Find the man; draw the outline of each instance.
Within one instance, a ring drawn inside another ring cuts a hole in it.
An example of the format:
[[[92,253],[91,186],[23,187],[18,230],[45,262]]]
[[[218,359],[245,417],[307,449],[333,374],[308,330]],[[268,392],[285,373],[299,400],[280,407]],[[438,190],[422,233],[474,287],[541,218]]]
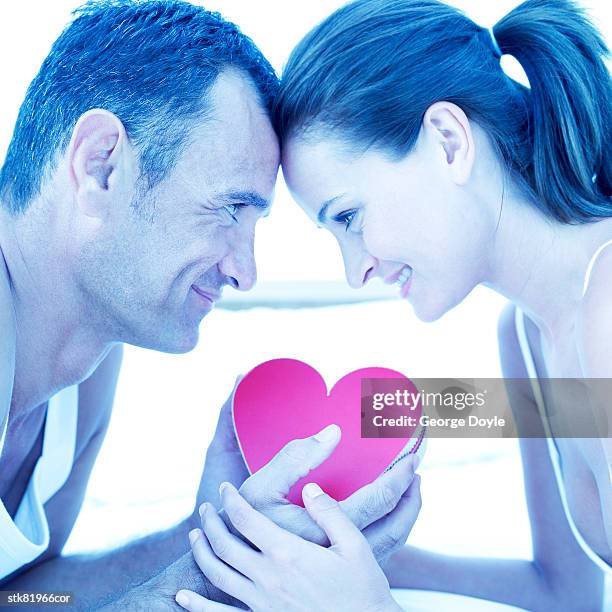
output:
[[[224,480],[233,481],[254,506],[284,527],[316,542],[322,534],[299,507],[288,507],[283,498],[289,486],[332,452],[326,441],[315,437],[293,443],[259,472],[248,478],[233,435],[227,402],[209,451],[193,514],[175,528],[98,556],[60,557],[60,553],[79,512],[87,482],[109,422],[123,342],[167,352],[187,352],[197,344],[199,325],[227,284],[246,292],[257,281],[253,249],[255,223],[269,209],[279,162],[279,147],[268,116],[277,83],[273,70],[254,44],[235,27],[217,15],[181,1],[115,1],[86,4],[58,39],[27,92],[0,175],[0,555],[2,590],[73,591],[78,609],[175,609],[174,596],[179,588],[190,588],[222,602],[228,598],[201,575],[188,552],[187,532],[199,523],[197,508],[205,499],[218,504],[217,487]],[[369,542],[382,559],[394,543],[403,541],[415,518],[397,501],[406,496],[413,473],[406,467],[389,473],[345,502],[344,509],[361,529],[377,521]]]

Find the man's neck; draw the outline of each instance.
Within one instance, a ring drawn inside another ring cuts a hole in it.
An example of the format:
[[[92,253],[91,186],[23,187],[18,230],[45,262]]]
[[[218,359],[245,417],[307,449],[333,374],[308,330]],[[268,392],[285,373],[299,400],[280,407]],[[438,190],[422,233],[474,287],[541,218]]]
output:
[[[6,266],[2,272],[10,289],[11,308],[14,314],[15,332],[15,365],[11,409],[13,416],[23,415],[47,400],[62,388],[75,384],[87,378],[111,348],[110,344],[103,342],[93,329],[91,317],[86,316],[76,290],[72,285],[70,271],[66,265],[66,256],[55,239],[52,224],[38,228],[36,213],[31,220],[27,214],[12,218],[4,209],[0,209],[0,251]]]

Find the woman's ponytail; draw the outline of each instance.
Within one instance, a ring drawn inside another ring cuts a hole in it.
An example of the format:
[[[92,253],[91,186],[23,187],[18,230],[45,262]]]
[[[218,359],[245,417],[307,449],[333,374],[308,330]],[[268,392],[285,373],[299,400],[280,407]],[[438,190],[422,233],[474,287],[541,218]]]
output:
[[[530,115],[527,127],[532,148],[532,187],[540,203],[557,219],[571,223],[582,222],[612,215],[612,166],[610,157],[612,148],[612,81],[605,61],[609,56],[609,51],[601,35],[578,6],[570,0],[527,0],[498,22],[493,31],[501,52],[514,56],[524,69],[530,84]]]
[[[612,142],[611,77],[605,61],[609,54],[604,40],[582,10],[572,0],[527,0],[498,22],[493,31],[501,52],[513,55],[520,62],[530,81],[530,89],[509,78],[500,66],[498,51],[488,32],[458,10],[437,0],[353,0],[315,27],[293,51],[286,66],[274,110],[275,127],[282,141],[321,127],[364,149],[375,146],[401,158],[414,148],[426,111],[434,102],[445,100],[456,104],[487,133],[510,178],[548,215],[564,223],[581,223],[612,215],[612,182],[610,156]]]

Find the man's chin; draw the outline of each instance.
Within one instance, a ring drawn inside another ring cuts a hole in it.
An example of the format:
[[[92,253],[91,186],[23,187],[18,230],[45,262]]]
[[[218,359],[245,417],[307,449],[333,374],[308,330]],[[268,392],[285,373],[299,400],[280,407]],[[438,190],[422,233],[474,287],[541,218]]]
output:
[[[196,329],[194,333],[190,334],[184,334],[175,338],[156,349],[157,350],[168,353],[179,354],[187,353],[191,351],[197,346],[199,339],[199,330]]]
[[[163,335],[159,335],[155,337],[143,338],[139,341],[130,343],[143,348],[166,353],[177,354],[181,354],[190,352],[197,346],[199,339],[199,326],[194,326],[189,329],[178,329],[172,332],[166,330]]]

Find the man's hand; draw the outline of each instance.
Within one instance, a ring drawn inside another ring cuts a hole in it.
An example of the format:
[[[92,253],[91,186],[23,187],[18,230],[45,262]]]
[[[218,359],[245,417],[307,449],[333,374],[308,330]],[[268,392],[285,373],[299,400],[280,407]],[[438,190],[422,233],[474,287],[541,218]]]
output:
[[[311,437],[291,441],[265,466],[248,478],[240,488],[240,493],[252,506],[281,527],[314,543],[326,545],[328,541],[324,532],[314,521],[303,507],[288,502],[286,497],[293,484],[327,459],[340,440],[340,429],[334,425]],[[386,562],[390,555],[403,545],[417,517],[421,507],[420,478],[414,474],[419,461],[413,456],[401,461],[373,482],[361,488],[348,498],[340,502],[341,508],[364,534],[380,564]]]
[[[248,477],[249,472],[244,462],[235,434],[232,416],[232,405],[234,394],[242,376],[240,376],[235,380],[234,388],[221,409],[214,437],[207,451],[204,468],[196,499],[196,509],[204,502],[209,502],[219,509],[220,505],[218,490],[222,482],[230,482],[239,488]]]

